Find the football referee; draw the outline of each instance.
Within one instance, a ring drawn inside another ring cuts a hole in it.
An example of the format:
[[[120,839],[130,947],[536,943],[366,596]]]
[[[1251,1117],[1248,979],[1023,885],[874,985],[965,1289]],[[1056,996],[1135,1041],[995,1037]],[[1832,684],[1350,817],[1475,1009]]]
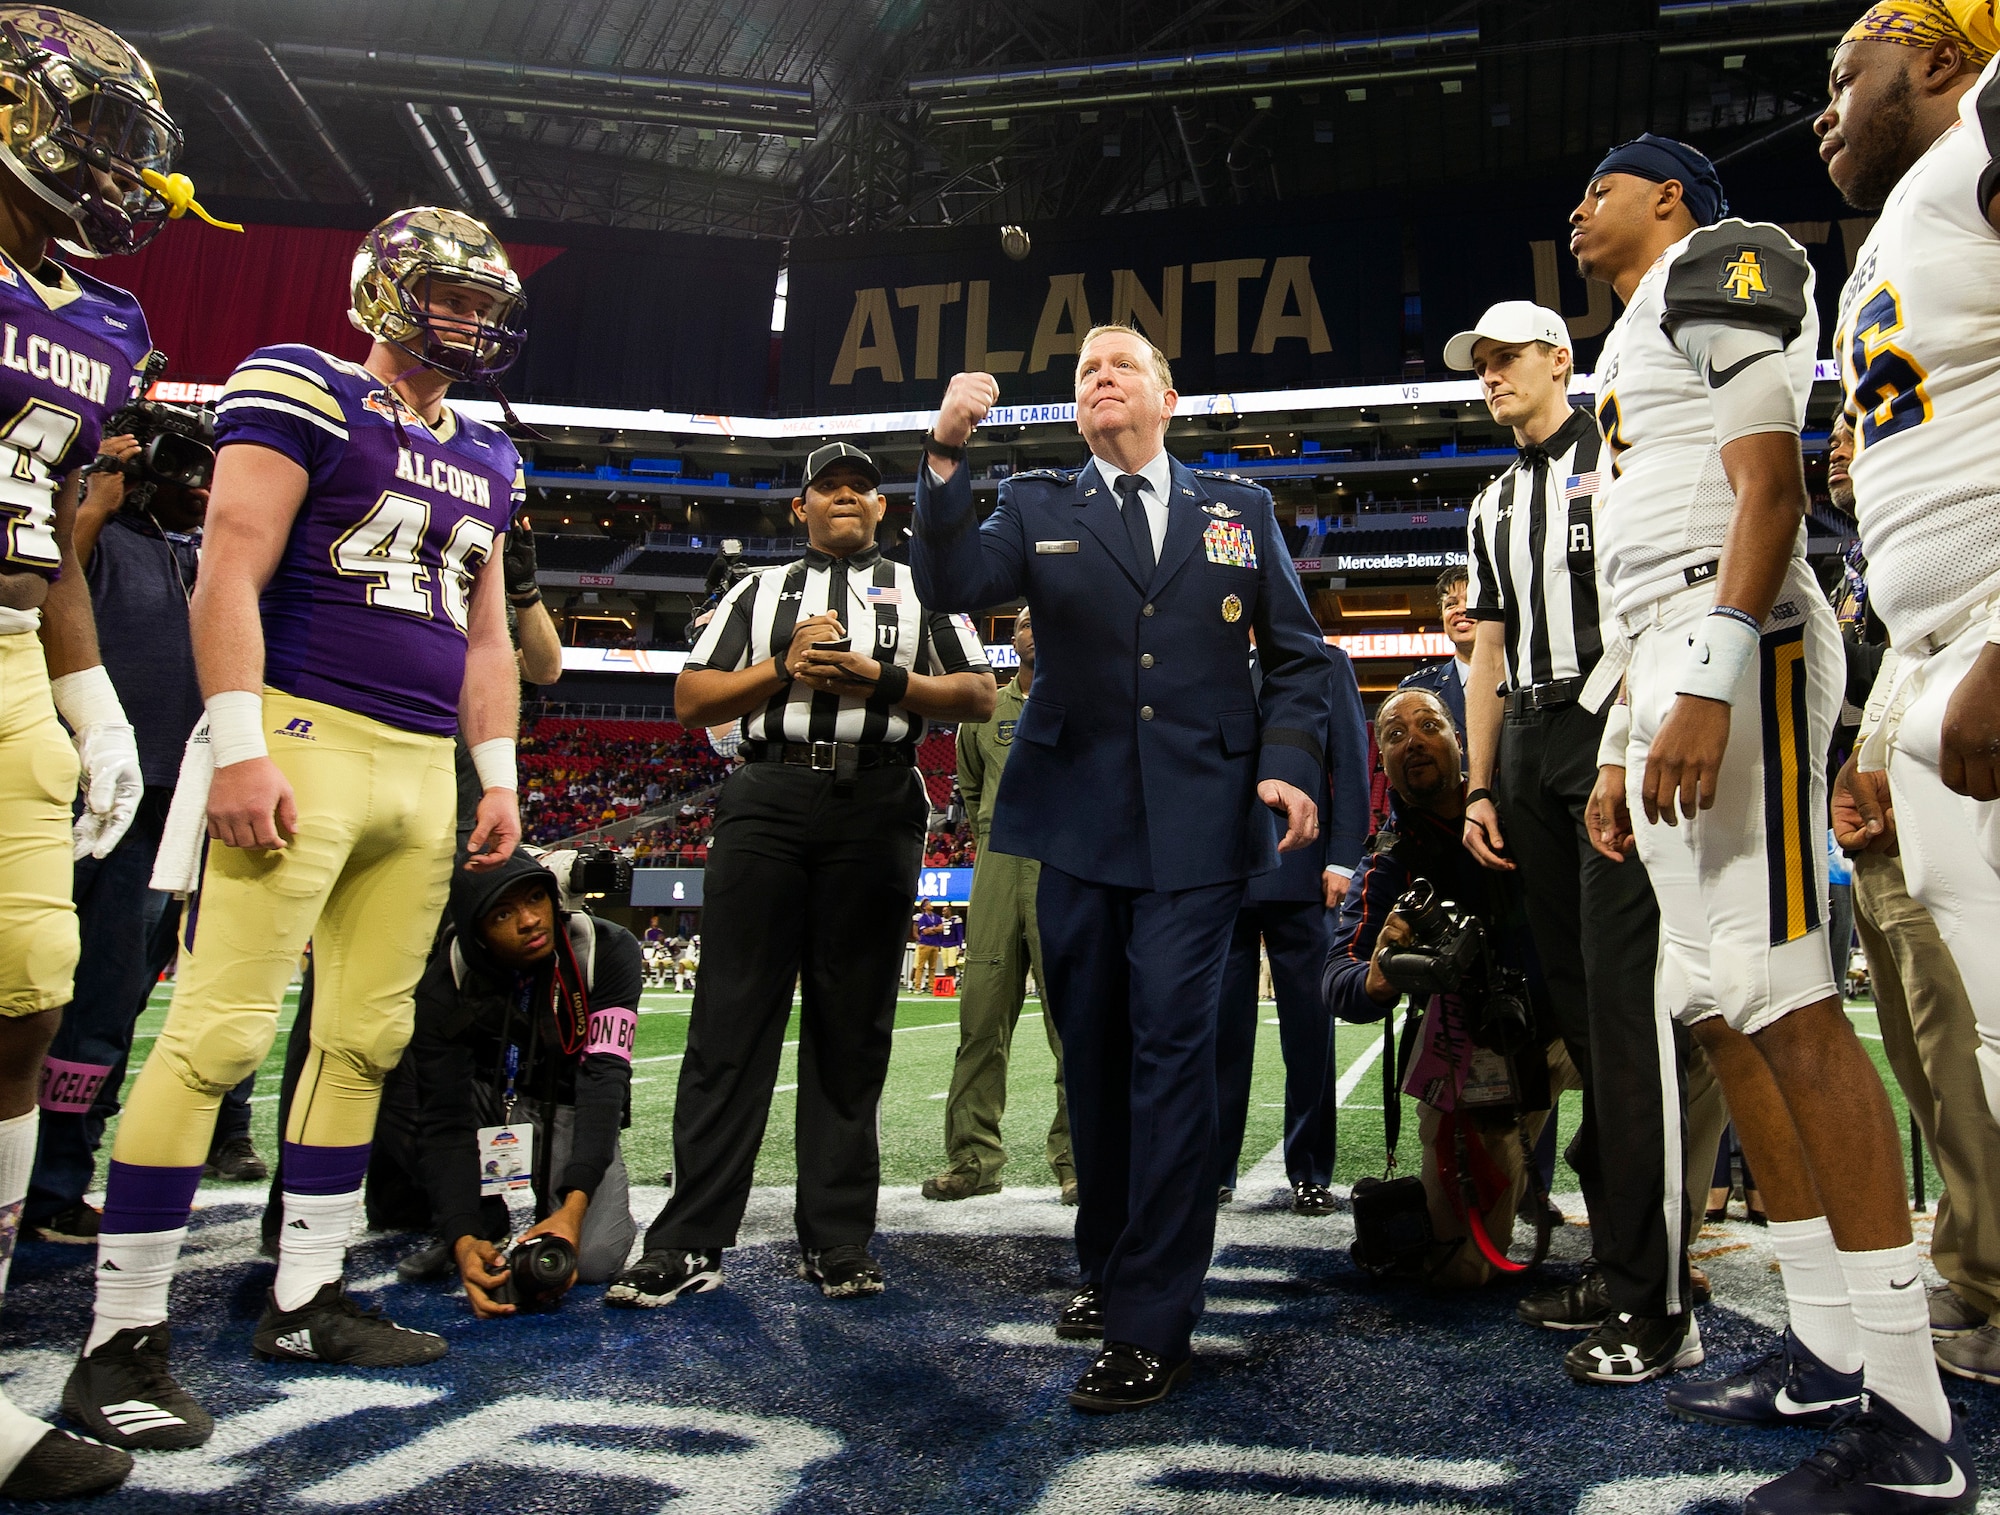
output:
[[[1615,864],[1591,848],[1583,811],[1596,778],[1604,702],[1583,695],[1608,639],[1617,634],[1596,568],[1594,508],[1608,466],[1595,418],[1570,404],[1571,342],[1559,314],[1529,301],[1498,303],[1445,348],[1448,366],[1476,373],[1493,419],[1514,431],[1519,457],[1475,502],[1469,525],[1470,614],[1478,624],[1466,702],[1470,756],[1464,844],[1489,869],[1518,870],[1559,1030],[1583,1083],[1583,1118],[1569,1155],[1589,1208],[1596,1263],[1579,1282],[1524,1299],[1519,1314],[1530,1323],[1561,1330],[1594,1330],[1621,1314],[1658,1319],[1689,1308],[1682,1173],[1682,1092],[1674,1036],[1655,1013],[1654,977],[1660,917],[1647,875],[1636,855]]]
[[[697,642],[675,689],[676,717],[689,728],[740,720],[742,766],[722,786],[705,871],[703,952],[674,1113],[675,1192],[647,1233],[643,1257],[614,1280],[606,1302],[643,1308],[714,1288],[745,1211],[784,1045],[795,981],[801,988],[796,1136],[800,1274],[830,1298],[881,1293],[885,1277],[867,1250],[875,1228],[879,1172],[878,1105],[889,1061],[904,944],[930,804],[914,758],[927,718],[981,721],[992,714],[997,692],[979,640],[964,617],[929,613],[918,601],[909,567],[882,557],[874,538],[884,510],[879,471],[864,451],[836,441],[810,454],[802,497],[792,502],[811,544],[800,561],[751,573],[729,592]]]

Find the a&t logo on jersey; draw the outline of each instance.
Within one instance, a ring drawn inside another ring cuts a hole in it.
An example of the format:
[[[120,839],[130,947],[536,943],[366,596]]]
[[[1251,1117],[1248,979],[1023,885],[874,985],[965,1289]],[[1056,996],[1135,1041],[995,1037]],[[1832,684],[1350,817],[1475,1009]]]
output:
[[[1762,269],[1759,250],[1752,247],[1739,248],[1737,255],[1725,265],[1723,277],[1718,287],[1734,301],[1753,305],[1758,297],[1768,292]]]

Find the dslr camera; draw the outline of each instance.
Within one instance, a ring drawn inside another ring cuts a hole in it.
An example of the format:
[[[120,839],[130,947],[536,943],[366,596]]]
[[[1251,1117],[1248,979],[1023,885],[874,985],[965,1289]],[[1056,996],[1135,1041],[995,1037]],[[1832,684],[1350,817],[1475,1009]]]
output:
[[[209,407],[174,404],[141,398],[124,405],[104,421],[103,436],[131,435],[141,445],[138,454],[119,468],[127,480],[126,504],[142,510],[162,485],[185,490],[206,489],[212,480],[215,458],[215,412]],[[142,397],[166,366],[165,355],[155,352],[149,357],[141,372],[140,392]]]
[[[633,863],[609,847],[594,846],[579,849],[569,870],[567,889],[572,896],[603,897],[614,903],[628,903],[633,882]]]
[[[577,1253],[563,1237],[543,1233],[525,1240],[510,1249],[507,1259],[508,1277],[490,1296],[497,1303],[513,1304],[522,1314],[555,1310],[578,1267]]]
[[[1381,971],[1394,988],[1423,1000],[1438,994],[1457,995],[1465,1015],[1467,1032],[1475,1044],[1506,1057],[1522,1051],[1535,1039],[1524,974],[1496,963],[1487,927],[1479,917],[1442,898],[1430,880],[1418,877],[1393,907],[1410,926],[1412,940],[1381,955]]]

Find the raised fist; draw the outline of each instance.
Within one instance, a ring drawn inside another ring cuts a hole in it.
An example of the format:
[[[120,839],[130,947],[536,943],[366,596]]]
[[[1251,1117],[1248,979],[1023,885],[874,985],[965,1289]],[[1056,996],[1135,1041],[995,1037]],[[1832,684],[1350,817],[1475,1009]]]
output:
[[[999,385],[992,375],[984,373],[960,373],[951,378],[932,432],[936,440],[948,446],[963,446],[976,426],[984,419],[998,399]]]

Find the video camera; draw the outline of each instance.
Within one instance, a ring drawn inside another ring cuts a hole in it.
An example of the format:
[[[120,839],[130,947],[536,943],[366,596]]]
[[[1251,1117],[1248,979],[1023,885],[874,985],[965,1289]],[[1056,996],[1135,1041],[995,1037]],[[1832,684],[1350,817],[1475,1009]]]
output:
[[[740,539],[724,538],[721,543],[721,550],[708,568],[705,581],[705,592],[717,601],[752,571],[742,561],[744,543]]]
[[[107,417],[101,433],[106,437],[130,435],[141,444],[137,455],[122,465],[99,465],[105,472],[115,467],[128,481],[126,505],[143,510],[161,485],[185,490],[206,489],[211,483],[215,461],[215,413],[210,407],[181,405],[142,398],[166,366],[166,356],[156,351],[149,356],[140,374],[140,398],[130,402]]]
[[[1507,1057],[1524,1050],[1535,1039],[1524,974],[1496,964],[1484,922],[1452,901],[1439,899],[1434,884],[1421,877],[1398,900],[1394,909],[1409,925],[1413,938],[1406,944],[1383,952],[1379,963],[1383,976],[1398,990],[1422,999],[1441,994],[1457,995],[1464,1013],[1467,1032],[1476,1044]]]

